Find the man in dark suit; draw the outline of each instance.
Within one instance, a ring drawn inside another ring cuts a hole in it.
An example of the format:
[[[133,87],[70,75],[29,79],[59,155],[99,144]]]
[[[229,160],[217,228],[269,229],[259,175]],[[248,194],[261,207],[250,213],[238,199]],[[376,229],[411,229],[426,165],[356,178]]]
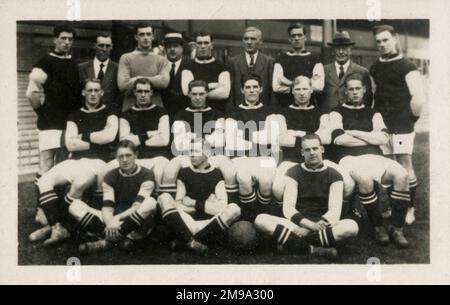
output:
[[[348,32],[344,31],[335,34],[331,43],[328,43],[333,49],[334,62],[324,66],[325,75],[325,84],[320,105],[321,110],[328,113],[335,108],[341,105],[346,101],[345,88],[345,79],[347,75],[357,72],[363,75],[364,79],[364,85],[366,88],[366,93],[364,97],[364,102],[368,108],[372,106],[373,95],[369,71],[365,68],[351,61],[351,51],[352,47],[355,43],[350,38]]]
[[[170,81],[168,87],[161,92],[163,104],[169,115],[169,117],[172,125],[175,114],[181,110],[187,108],[190,104],[189,98],[183,94],[181,83],[181,77],[182,71],[187,67],[187,61],[183,56],[183,39],[181,33],[170,33],[166,34],[163,42],[168,60],[171,68],[170,73]]]
[[[248,75],[255,74],[259,76],[261,80],[262,93],[261,94],[261,102],[266,105],[273,104],[272,83],[272,79],[274,62],[273,58],[261,53],[259,50],[262,43],[262,33],[257,27],[248,27],[244,33],[243,39],[245,51],[242,53],[230,58],[230,62],[232,83],[232,96],[231,105],[232,107],[240,105],[244,102],[244,96],[241,90],[241,81]]]
[[[113,45],[111,35],[107,33],[99,33],[96,38],[95,49],[95,55],[94,59],[83,63],[79,64],[79,70],[82,81],[83,80],[96,78],[101,80],[104,93],[102,99],[102,103],[113,108],[115,113],[118,114],[121,110],[121,105],[122,97],[117,85],[117,80],[118,64],[109,58]]]

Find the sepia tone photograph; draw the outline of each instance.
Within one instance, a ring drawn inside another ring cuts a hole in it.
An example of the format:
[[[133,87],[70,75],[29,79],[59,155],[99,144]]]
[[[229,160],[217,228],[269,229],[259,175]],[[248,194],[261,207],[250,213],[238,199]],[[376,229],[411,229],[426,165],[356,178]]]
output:
[[[18,151],[18,265],[66,265],[69,258],[78,257],[83,265],[207,264],[365,264],[375,258],[382,264],[429,264],[430,260],[428,88],[430,22],[426,19],[395,19],[371,21],[361,19],[191,20],[108,20],[67,22],[59,20],[17,20]]]

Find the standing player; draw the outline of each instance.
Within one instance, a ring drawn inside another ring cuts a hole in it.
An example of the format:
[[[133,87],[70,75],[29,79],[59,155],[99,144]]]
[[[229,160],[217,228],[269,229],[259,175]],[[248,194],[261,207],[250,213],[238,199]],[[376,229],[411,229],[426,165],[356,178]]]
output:
[[[163,194],[158,198],[158,202],[161,208],[164,224],[175,234],[178,244],[200,253],[202,253],[207,250],[207,246],[224,243],[226,235],[226,231],[233,222],[237,221],[240,216],[240,208],[234,203],[228,203],[224,180],[221,171],[213,167],[209,160],[211,153],[211,149],[208,142],[204,140],[194,141],[192,145],[190,160],[191,165],[180,170],[177,181],[177,190],[175,199],[167,193]]]
[[[187,96],[189,92],[189,83],[193,80],[204,80],[208,85],[207,105],[212,108],[219,111],[224,114],[230,94],[231,86],[230,73],[228,67],[212,56],[213,45],[212,36],[208,33],[200,33],[196,38],[196,57],[182,73],[182,87],[183,93]]]
[[[237,178],[239,186],[239,194],[244,219],[253,221],[255,215],[262,211],[266,211],[271,203],[272,193],[272,185],[276,171],[277,161],[274,157],[274,153],[278,153],[279,115],[273,115],[271,109],[267,106],[261,103],[259,99],[262,90],[259,76],[255,75],[250,75],[243,79],[242,84],[242,92],[245,97],[245,102],[234,108],[229,114],[226,120],[226,150],[237,170]],[[254,202],[260,202],[257,207]]]
[[[134,94],[136,98],[136,102],[134,106],[123,114],[120,120],[120,140],[128,140],[132,141],[134,145],[138,147],[138,157],[141,159],[136,162],[148,169],[152,170],[154,174],[157,190],[160,186],[164,168],[168,164],[170,132],[169,116],[163,108],[152,103],[153,90],[150,81],[145,78],[140,78],[135,81],[134,86]],[[114,161],[114,167],[118,167],[117,161]]]
[[[229,199],[233,202],[237,201],[237,196],[238,188],[236,180],[236,173],[233,165],[229,159],[223,155],[225,138],[223,114],[216,110],[206,105],[206,100],[209,90],[206,82],[199,80],[195,80],[189,83],[189,97],[191,101],[191,106],[177,113],[173,126],[174,140],[172,144],[172,152],[176,157],[172,159],[164,171],[163,184],[161,191],[170,193],[174,198],[176,190],[176,179],[179,169],[190,165],[188,154],[189,154],[192,141],[203,139],[207,141],[212,148],[214,156],[210,157],[213,165],[220,169],[225,178],[227,192]]]
[[[384,145],[388,142],[387,130],[382,117],[380,113],[364,105],[365,88],[363,75],[357,73],[348,75],[345,81],[347,102],[330,113],[330,120],[334,129],[332,134],[340,161],[339,165],[348,171],[357,184],[361,203],[365,207],[371,223],[375,228],[376,241],[383,245],[389,243],[389,237],[384,227],[375,186],[375,182],[393,189],[390,195],[392,210],[392,222],[393,226],[390,233],[392,239],[397,246],[403,248],[407,247],[408,243],[403,234],[403,227],[405,223],[405,218],[410,199],[408,180],[408,175],[405,169],[395,161],[382,156],[379,145]]]
[[[26,95],[32,107],[38,116],[37,127],[39,131],[39,171],[36,177],[36,184],[40,177],[52,168],[56,163],[58,153],[62,146],[62,139],[68,115],[79,108],[82,100],[81,96],[82,86],[76,61],[70,53],[75,35],[75,30],[67,25],[61,25],[54,28],[53,33],[55,46],[54,51],[46,55],[35,64],[29,76],[29,83]],[[42,218],[42,210],[38,209],[37,220]],[[41,223],[45,223],[45,220],[40,220]]]
[[[343,178],[337,171],[325,165],[322,158],[324,150],[319,135],[310,134],[302,137],[302,152],[305,162],[292,167],[287,173],[283,206],[283,213],[285,218],[264,214],[258,216],[255,221],[256,228],[273,237],[279,246],[287,250],[332,258],[337,257],[337,251],[334,247],[339,243],[358,234],[358,226],[355,221],[348,219],[341,219],[341,213],[343,193]]]
[[[274,70],[272,81],[272,86],[273,90],[276,94],[278,105],[283,108],[292,104],[291,90],[294,78],[298,76],[305,76],[312,79],[312,86],[314,91],[322,91],[324,87],[324,81],[325,77],[323,65],[317,57],[310,52],[307,51],[305,46],[307,33],[304,25],[296,23],[289,26],[288,30],[289,38],[292,48],[292,50],[286,53],[282,53],[275,61]]]
[[[48,224],[30,235],[30,241],[36,241],[43,240],[51,234],[50,238],[44,241],[44,246],[51,246],[68,238],[70,234],[62,225],[66,211],[75,199],[80,199],[88,188],[95,185],[97,181],[101,181],[100,177],[105,165],[111,158],[110,144],[115,140],[118,132],[118,119],[113,110],[102,104],[101,99],[103,93],[100,80],[88,80],[82,93],[85,98],[85,105],[79,110],[70,115],[67,123],[66,134],[66,145],[71,154],[70,159],[57,165],[39,179],[38,184],[40,193],[39,202],[48,220]],[[67,185],[71,184],[69,193],[65,197],[64,203],[60,203],[55,191],[55,187]],[[97,185],[96,202],[102,195],[101,186]]]
[[[284,179],[287,171],[299,163],[303,162],[301,151],[301,144],[302,138],[308,134],[316,134],[320,137],[323,144],[331,144],[331,132],[329,124],[329,115],[311,104],[310,100],[313,92],[310,79],[304,76],[300,76],[294,79],[293,89],[294,103],[288,107],[281,110],[282,118],[280,130],[280,146],[282,150],[283,162],[278,166],[273,186],[273,195],[279,204],[283,203],[284,185]],[[354,189],[354,183],[349,175],[334,163],[328,160],[323,160],[326,165],[336,170],[343,176],[344,182],[344,198],[346,205],[352,196]]]
[[[102,236],[100,240],[93,242],[84,243],[79,246],[79,251],[84,254],[102,251],[111,247],[115,244],[119,242],[119,246],[125,249],[130,249],[135,241],[135,236],[142,236],[142,234],[132,234],[137,230],[141,229],[146,223],[156,212],[156,200],[151,197],[154,187],[154,178],[151,171],[136,164],[137,153],[137,149],[131,141],[125,140],[120,142],[117,148],[116,156],[119,163],[119,167],[107,173],[103,182],[103,207],[101,211],[90,207],[80,200],[74,201],[69,210],[70,214],[78,221],[82,230]]]
[[[375,83],[375,92],[374,97],[375,101],[374,108],[381,113],[386,123],[388,129],[389,139],[388,143],[382,146],[383,154],[392,158],[400,163],[408,171],[411,194],[411,203],[408,211],[406,220],[407,224],[413,223],[415,219],[414,212],[415,199],[416,195],[417,181],[412,161],[412,157],[415,135],[414,128],[415,122],[419,119],[425,99],[423,82],[420,74],[415,65],[408,60],[401,54],[397,48],[398,39],[395,29],[391,26],[385,25],[374,28],[375,41],[381,56],[369,69]]]

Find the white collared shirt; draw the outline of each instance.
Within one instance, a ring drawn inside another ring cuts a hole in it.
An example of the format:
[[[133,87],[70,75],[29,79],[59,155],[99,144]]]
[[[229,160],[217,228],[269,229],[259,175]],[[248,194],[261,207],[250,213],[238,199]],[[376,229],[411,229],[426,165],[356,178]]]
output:
[[[94,66],[94,73],[96,78],[97,78],[100,71],[100,65],[102,62],[97,59],[97,57],[95,57],[93,62]],[[109,59],[107,59],[107,60],[103,62],[104,65],[103,70],[104,74],[106,74],[106,70],[109,63]]]
[[[247,64],[250,68],[251,56],[249,53],[245,52],[244,51],[245,55]],[[254,66],[256,63],[257,59],[259,52],[259,51],[253,54],[254,58]]]
[[[181,64],[182,59],[180,58],[178,61],[174,62],[175,64],[175,74],[177,73],[179,68]],[[172,66],[173,62],[170,62],[169,60],[170,70],[172,69]]]
[[[337,75],[339,75],[340,71],[341,64],[340,64],[335,61],[334,63],[336,70]],[[346,73],[350,65],[350,60],[349,60],[343,65],[344,73]]]

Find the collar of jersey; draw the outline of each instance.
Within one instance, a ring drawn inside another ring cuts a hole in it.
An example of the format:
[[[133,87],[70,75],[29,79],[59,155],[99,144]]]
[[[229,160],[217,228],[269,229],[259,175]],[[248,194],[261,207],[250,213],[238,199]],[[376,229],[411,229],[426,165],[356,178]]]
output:
[[[199,170],[194,168],[194,165],[193,167],[191,163],[190,167],[193,172],[197,173],[201,173],[203,174],[212,172],[215,169],[210,163],[209,167],[208,167],[204,170]]]
[[[195,113],[202,112],[210,111],[211,109],[211,107],[207,106],[209,107],[207,107],[203,109],[192,109],[191,107],[187,107],[186,109],[187,111]]]
[[[380,57],[379,60],[381,62],[390,62],[402,59],[404,57],[403,54],[400,53],[398,56],[390,59],[384,59]]]
[[[103,104],[96,108],[92,110],[88,110],[84,105],[81,109],[81,111],[82,111],[86,113],[93,113],[98,112],[106,108],[106,105]]]
[[[63,56],[65,55],[60,55],[53,53],[55,52],[51,52],[49,53],[50,55],[51,56],[62,59],[71,59],[72,57],[72,55],[70,54]]]
[[[357,106],[353,106],[346,103],[345,103],[341,105],[344,106],[342,107],[349,109],[361,109],[365,108],[365,105],[363,104]]]
[[[299,54],[291,52],[292,51],[288,51],[286,54],[289,56],[306,56],[311,55],[311,52],[307,51]]]
[[[136,171],[130,174],[127,174],[122,171],[123,170],[119,168],[119,172],[122,176],[127,177],[131,177],[135,176],[141,172],[141,166],[137,165]]]
[[[321,172],[327,169],[329,167],[324,163],[323,162],[323,166],[320,168],[313,170],[315,169],[312,169],[308,168],[304,162],[301,165],[301,167],[305,170],[309,172]]]
[[[239,108],[246,109],[244,110],[258,109],[262,108],[264,105],[262,103],[258,102],[259,103],[253,106],[241,104],[240,103]]]
[[[133,106],[132,109],[136,111],[146,111],[154,109],[156,106],[157,105],[153,104],[152,105],[146,108],[140,108],[136,106]]]
[[[289,108],[297,110],[310,110],[315,108],[315,106],[310,104],[311,105],[306,106],[308,107],[303,107],[297,106],[293,104],[289,105]]]
[[[151,51],[153,50],[144,50],[137,48],[132,52],[143,54],[146,55],[156,55]]]
[[[213,56],[212,58],[205,60],[200,60],[197,58],[195,58],[195,62],[199,64],[208,64],[214,62],[216,60]]]

